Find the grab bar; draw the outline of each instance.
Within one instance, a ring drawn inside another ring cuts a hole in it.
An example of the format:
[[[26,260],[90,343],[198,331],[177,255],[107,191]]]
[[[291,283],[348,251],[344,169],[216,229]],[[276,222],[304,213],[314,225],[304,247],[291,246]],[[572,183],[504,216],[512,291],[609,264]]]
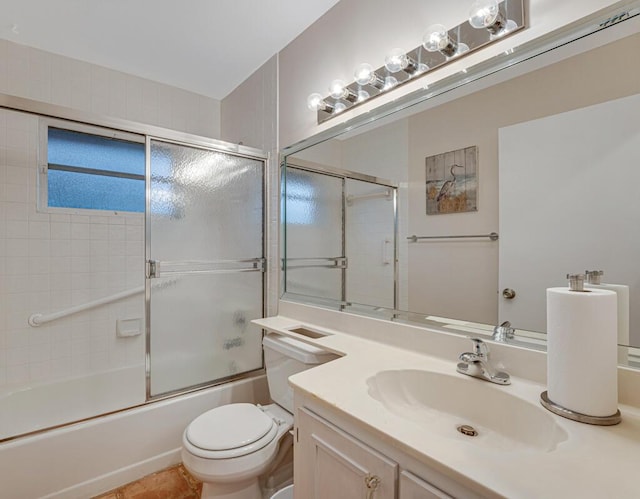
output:
[[[41,314],[37,313],[30,316],[28,320],[29,325],[33,327],[37,327],[41,325],[67,316],[103,305],[139,294],[145,292],[145,286],[140,286],[135,288],[117,293],[112,295],[69,308],[61,311],[49,314]]]
[[[413,235],[406,238],[412,242],[416,242],[419,240],[447,239],[474,238],[488,238],[492,241],[495,241],[499,239],[499,235],[495,232],[491,232],[490,234],[474,235],[455,235],[433,236],[419,236]]]

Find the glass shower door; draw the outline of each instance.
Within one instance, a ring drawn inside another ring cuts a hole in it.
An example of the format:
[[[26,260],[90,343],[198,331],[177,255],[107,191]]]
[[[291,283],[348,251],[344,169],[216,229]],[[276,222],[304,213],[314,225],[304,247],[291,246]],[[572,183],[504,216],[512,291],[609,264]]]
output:
[[[148,398],[207,384],[262,367],[261,329],[249,323],[251,319],[263,317],[264,264],[263,251],[263,161],[213,150],[150,139],[148,145],[150,189],[147,213],[147,279],[149,332],[147,336],[149,379],[147,393]]]
[[[334,300],[344,301],[345,270],[347,265],[344,244],[344,179],[329,175],[286,166],[283,182],[283,213],[286,221],[285,228],[285,292]]]
[[[345,189],[346,208],[345,221],[345,238],[346,254],[350,264],[346,272],[346,302],[364,304],[394,309],[397,303],[396,210],[396,189],[388,186],[347,178]]]

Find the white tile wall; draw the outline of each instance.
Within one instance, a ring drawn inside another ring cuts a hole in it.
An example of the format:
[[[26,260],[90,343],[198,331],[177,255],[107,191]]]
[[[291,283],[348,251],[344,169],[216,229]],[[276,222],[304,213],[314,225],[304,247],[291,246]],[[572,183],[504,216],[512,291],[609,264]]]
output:
[[[67,317],[36,328],[30,327],[27,321],[30,314],[53,312],[144,284],[144,214],[118,214],[107,212],[103,215],[55,213],[37,213],[36,161],[38,117],[0,109],[0,272],[0,392],[39,382],[50,381],[133,365],[141,365],[144,361],[144,337],[116,338],[116,318],[144,318],[144,299],[142,294],[108,305]]]
[[[214,99],[149,80],[18,44],[5,40],[0,40],[0,93],[7,94],[103,115],[135,121],[214,138],[220,138],[220,102]],[[21,130],[12,129],[10,140],[17,145],[28,138]]]

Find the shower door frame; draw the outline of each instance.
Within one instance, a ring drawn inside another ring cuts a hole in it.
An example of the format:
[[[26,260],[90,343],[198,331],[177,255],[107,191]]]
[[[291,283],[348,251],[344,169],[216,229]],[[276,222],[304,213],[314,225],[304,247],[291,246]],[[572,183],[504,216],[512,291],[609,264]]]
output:
[[[262,163],[262,218],[261,222],[262,240],[262,264],[261,268],[262,280],[262,316],[266,316],[267,306],[266,300],[268,268],[267,244],[266,240],[267,228],[267,197],[268,190],[267,179],[268,155],[263,153],[257,155],[248,151],[231,150],[227,147],[222,147],[210,143],[194,142],[148,134],[145,137],[145,200],[146,204],[145,211],[145,371],[145,399],[147,403],[164,399],[233,381],[264,374],[264,353],[262,353],[262,367],[253,370],[212,380],[154,395],[151,394],[151,283],[149,266],[151,261],[151,222],[149,224],[151,191],[151,141],[158,141],[175,145],[222,153],[258,161]],[[249,148],[244,148],[252,151],[256,151]]]
[[[81,125],[95,126],[122,132],[137,134],[144,138],[151,137],[161,140],[179,143],[190,146],[212,149],[221,152],[239,155],[263,162],[263,218],[262,222],[263,236],[263,250],[264,265],[262,293],[263,297],[263,316],[267,310],[267,293],[274,278],[269,269],[279,256],[268,252],[269,246],[266,239],[271,230],[269,223],[268,214],[272,209],[267,196],[271,193],[278,193],[278,186],[274,186],[269,174],[270,169],[278,170],[278,163],[274,161],[274,155],[252,147],[230,143],[207,137],[157,126],[74,109],[16,96],[0,93],[0,109],[21,112],[42,118],[57,119]],[[150,399],[144,396],[139,403],[75,420],[13,436],[1,441],[5,442],[29,435],[38,435],[49,431],[54,428],[60,428],[145,406],[158,401],[175,397],[237,380],[257,378],[265,374],[263,355],[261,368],[222,379],[205,385],[165,394]],[[145,367],[147,353],[145,345]],[[145,179],[145,191],[148,184]]]
[[[346,199],[345,186],[346,180],[354,180],[376,185],[392,188],[394,242],[393,249],[393,310],[397,309],[399,297],[399,249],[398,234],[399,230],[398,211],[398,184],[392,181],[354,171],[318,164],[299,159],[288,160],[285,156],[281,162],[281,169],[284,169],[284,178],[286,184],[286,168],[289,167],[307,172],[339,178],[343,179],[342,200],[342,236],[343,256],[346,256]],[[284,241],[282,252],[282,268],[285,275],[283,281],[283,296],[287,294],[286,283],[287,245],[286,211],[283,225]],[[346,266],[342,271],[342,295],[339,309],[343,310],[352,304],[347,299]],[[322,298],[317,298],[317,302],[327,304],[329,300]],[[280,198],[287,192],[285,187],[285,192],[280,192]]]
[[[345,177],[341,175],[298,166],[293,164],[284,164],[284,178],[285,182],[284,191],[281,195],[286,194],[286,180],[287,176],[286,169],[288,167],[316,174],[328,176],[342,180],[341,189],[341,252],[342,254],[340,258],[346,259],[346,218],[345,201],[346,197],[345,188]],[[283,291],[287,293],[287,283],[288,267],[287,262],[291,260],[288,258],[287,243],[288,240],[286,222],[283,228],[284,240],[284,245],[282,250],[283,258],[281,268],[284,274],[284,278],[283,283],[284,287]],[[341,271],[340,286],[340,302],[344,303],[346,300],[346,265],[341,267],[335,267]],[[317,258],[305,258],[302,260],[325,260],[324,256]],[[286,221],[286,197],[284,211]]]

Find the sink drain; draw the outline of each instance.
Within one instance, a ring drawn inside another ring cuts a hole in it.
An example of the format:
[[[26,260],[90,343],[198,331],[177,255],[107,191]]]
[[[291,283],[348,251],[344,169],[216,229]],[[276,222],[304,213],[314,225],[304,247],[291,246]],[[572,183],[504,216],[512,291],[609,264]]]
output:
[[[468,425],[461,425],[457,427],[457,431],[458,431],[464,435],[473,437],[478,435],[478,433],[472,426]]]

